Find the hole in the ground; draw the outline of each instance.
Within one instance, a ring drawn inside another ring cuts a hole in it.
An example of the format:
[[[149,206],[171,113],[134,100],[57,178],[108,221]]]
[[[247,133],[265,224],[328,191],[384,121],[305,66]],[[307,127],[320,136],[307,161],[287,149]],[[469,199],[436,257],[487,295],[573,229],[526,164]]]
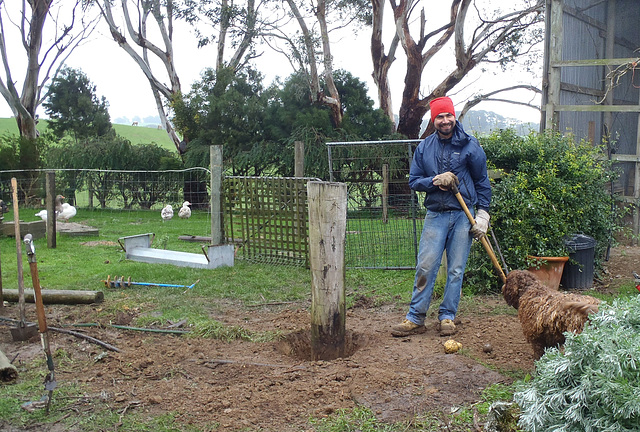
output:
[[[304,361],[315,360],[312,352],[311,341],[311,333],[310,329],[304,329],[299,331],[289,334],[277,344],[277,351],[283,354]],[[344,355],[338,357],[346,358],[352,356],[357,350],[365,345],[365,337],[357,333],[345,330]],[[336,358],[320,358],[323,360],[332,360]]]

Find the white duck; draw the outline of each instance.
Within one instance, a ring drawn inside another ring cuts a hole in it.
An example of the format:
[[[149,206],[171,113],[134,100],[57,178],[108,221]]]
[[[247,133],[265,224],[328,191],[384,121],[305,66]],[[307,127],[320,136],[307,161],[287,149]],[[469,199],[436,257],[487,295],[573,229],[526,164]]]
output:
[[[184,202],[178,213],[178,216],[183,219],[188,219],[191,215],[191,210],[188,206],[192,204],[188,201],[184,201]]]
[[[36,217],[39,217],[46,222],[47,220],[47,210],[42,210],[35,214]]]
[[[168,203],[161,211],[161,216],[164,222],[169,220],[172,219],[173,215],[173,210],[172,206]]]
[[[75,216],[77,212],[76,208],[68,203],[63,203],[62,200],[66,198],[59,194],[56,198],[56,219],[64,222],[68,222],[68,220]]]

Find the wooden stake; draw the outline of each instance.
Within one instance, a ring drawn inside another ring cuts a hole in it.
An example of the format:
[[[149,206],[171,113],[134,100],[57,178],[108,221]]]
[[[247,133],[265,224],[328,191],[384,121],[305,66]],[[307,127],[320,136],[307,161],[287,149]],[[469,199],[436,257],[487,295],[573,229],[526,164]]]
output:
[[[46,174],[46,200],[45,198],[47,213],[47,224],[46,228],[47,232],[47,248],[56,248],[57,245],[56,228],[55,197],[56,199],[55,184],[55,172],[51,171],[47,171]]]
[[[313,360],[331,360],[345,356],[345,319],[346,315],[345,296],[345,255],[347,200],[347,189],[345,183],[309,182],[307,186],[308,192],[309,222],[309,251],[312,280],[311,329],[311,352]]]

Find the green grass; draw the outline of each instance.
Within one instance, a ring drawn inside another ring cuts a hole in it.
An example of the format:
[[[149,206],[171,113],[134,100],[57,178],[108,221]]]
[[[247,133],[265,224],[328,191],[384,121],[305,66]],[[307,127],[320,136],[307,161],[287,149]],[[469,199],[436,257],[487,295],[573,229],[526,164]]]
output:
[[[146,144],[155,143],[162,147],[172,151],[176,151],[175,147],[165,130],[150,127],[140,126],[134,126],[118,124],[114,124],[113,126],[117,134],[127,139],[133,144]],[[0,136],[5,133],[18,134],[18,128],[15,118],[0,118]],[[37,127],[41,131],[45,131],[48,121],[46,120],[40,120]]]
[[[73,220],[97,228],[100,235],[78,237],[62,235],[57,236],[56,248],[48,248],[46,238],[35,239],[36,255],[41,286],[51,289],[102,290],[106,293],[103,313],[107,316],[125,308],[139,308],[140,321],[145,324],[187,317],[192,324],[197,323],[204,334],[215,334],[215,324],[209,320],[210,308],[215,308],[216,299],[228,304],[253,307],[269,302],[310,301],[311,276],[309,270],[300,267],[251,264],[237,259],[234,266],[214,269],[198,269],[160,264],[149,264],[126,260],[124,252],[118,243],[120,237],[148,233],[156,234],[151,247],[202,254],[201,244],[179,240],[180,235],[206,236],[210,234],[210,218],[207,212],[195,210],[189,220],[175,219],[163,223],[157,211],[130,211],[90,210],[80,208]],[[347,301],[352,304],[356,298],[365,297],[377,304],[392,302],[409,302],[413,271],[349,270],[346,274]],[[17,264],[16,243],[14,237],[0,237],[0,247],[3,275],[3,288],[17,290],[16,268]],[[190,285],[199,280],[193,289],[185,293],[183,288],[143,286],[135,286],[126,290],[106,289],[103,282],[109,276],[130,278],[135,282]],[[35,209],[21,209],[20,218],[25,221],[36,221]],[[29,267],[23,250],[23,266],[26,284],[30,286]],[[111,244],[87,245],[87,242],[111,242]],[[12,212],[4,214],[6,222],[12,220]],[[251,339],[261,338],[265,335],[245,336]]]

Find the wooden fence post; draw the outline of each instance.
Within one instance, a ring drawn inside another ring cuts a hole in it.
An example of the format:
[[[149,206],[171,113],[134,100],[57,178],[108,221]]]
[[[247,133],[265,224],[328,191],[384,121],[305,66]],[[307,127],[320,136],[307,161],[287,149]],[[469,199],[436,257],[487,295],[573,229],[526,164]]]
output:
[[[294,141],[295,148],[294,155],[295,159],[294,166],[294,177],[304,177],[304,142],[300,141]]]
[[[223,244],[222,205],[222,179],[223,173],[222,166],[223,146],[219,145],[211,145],[210,150],[211,178],[211,245],[219,245]]]
[[[313,360],[331,360],[345,356],[345,319],[346,315],[345,296],[345,257],[347,198],[347,189],[345,183],[309,182],[307,186],[309,215],[309,254],[312,279],[311,330],[311,354]]]
[[[56,228],[55,199],[56,195],[55,188],[55,171],[47,171],[45,184],[46,192],[46,197],[45,201],[47,212],[47,222],[46,226],[47,236],[47,248],[56,248],[57,244],[56,233]]]
[[[383,224],[388,224],[388,209],[389,187],[389,164],[382,164],[382,181],[383,179],[382,188],[382,220]]]

